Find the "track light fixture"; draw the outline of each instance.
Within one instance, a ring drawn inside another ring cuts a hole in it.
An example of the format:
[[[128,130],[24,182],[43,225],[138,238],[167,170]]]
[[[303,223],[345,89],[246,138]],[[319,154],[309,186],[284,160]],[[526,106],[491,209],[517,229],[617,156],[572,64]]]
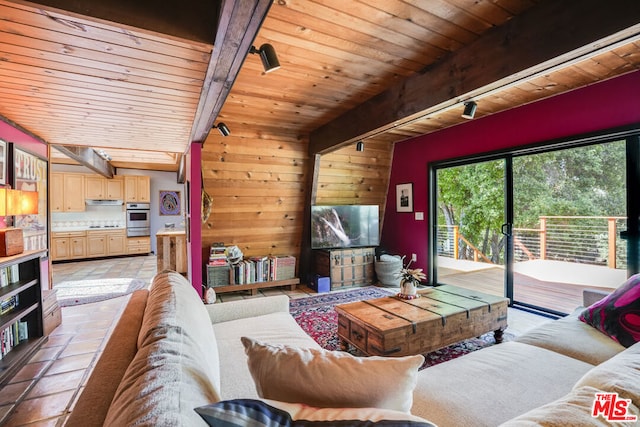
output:
[[[221,122],[217,124],[219,125],[214,125],[213,128],[217,128],[221,135],[225,137],[229,135],[231,133],[229,129],[226,125],[225,123]]]
[[[363,152],[364,150],[364,142],[362,141],[358,141],[356,145],[356,150],[359,152]]]
[[[477,103],[473,101],[469,101],[464,103],[464,107],[465,107],[463,112],[462,117],[466,119],[473,119],[477,108]]]
[[[262,44],[258,50],[253,45],[248,53],[255,54],[259,54],[266,74],[270,72],[274,71],[280,68],[280,64],[275,51],[274,47],[270,44]]]

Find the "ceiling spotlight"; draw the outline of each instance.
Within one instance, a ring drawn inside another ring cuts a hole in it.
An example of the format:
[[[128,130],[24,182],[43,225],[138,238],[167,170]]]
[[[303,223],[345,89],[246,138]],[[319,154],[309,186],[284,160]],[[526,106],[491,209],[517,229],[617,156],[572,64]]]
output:
[[[462,117],[466,119],[473,119],[477,108],[477,104],[473,101],[469,101],[464,103],[464,107],[465,107],[463,112]]]
[[[231,132],[230,131],[226,124],[222,122],[221,122],[217,124],[219,125],[214,125],[213,128],[217,128],[222,136],[229,136]]]
[[[364,142],[362,141],[358,141],[356,145],[356,150],[359,152],[363,152],[364,150]]]
[[[256,49],[253,45],[248,53],[259,54],[262,61],[265,73],[270,73],[268,72],[274,71],[280,68],[280,64],[275,51],[274,47],[270,44],[264,44],[260,46],[260,49]]]

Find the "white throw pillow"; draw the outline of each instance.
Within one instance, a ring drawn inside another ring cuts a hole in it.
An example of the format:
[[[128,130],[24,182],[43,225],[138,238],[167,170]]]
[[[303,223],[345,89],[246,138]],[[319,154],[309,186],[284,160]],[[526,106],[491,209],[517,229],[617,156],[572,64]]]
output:
[[[356,357],[345,352],[293,347],[284,345],[271,345],[246,337],[241,337],[248,359],[248,366],[255,383],[258,395],[262,398],[294,403],[302,403],[317,407],[371,407],[401,411],[409,413],[413,400],[413,391],[416,385],[418,369],[425,361],[422,355],[399,357]]]

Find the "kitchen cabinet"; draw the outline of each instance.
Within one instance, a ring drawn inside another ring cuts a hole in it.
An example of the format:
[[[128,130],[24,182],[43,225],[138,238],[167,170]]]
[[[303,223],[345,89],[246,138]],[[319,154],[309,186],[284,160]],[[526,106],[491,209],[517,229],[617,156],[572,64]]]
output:
[[[127,254],[147,254],[151,252],[151,248],[150,237],[131,237],[127,239]]]
[[[46,339],[43,326],[43,312],[41,290],[41,262],[47,251],[26,251],[21,254],[9,257],[0,258],[0,270],[4,271],[3,275],[7,281],[6,285],[0,286],[0,299],[3,303],[3,311],[0,315],[0,332],[2,336],[2,352],[0,352],[0,384],[4,384],[18,372],[32,357]],[[13,341],[7,338],[14,336]]]
[[[51,236],[51,256],[53,261],[60,260],[65,260],[83,258],[87,257],[87,239],[85,231],[73,231],[71,232],[54,232]]]
[[[85,199],[112,200],[122,200],[124,197],[124,180],[120,177],[116,177],[109,179],[99,176],[86,175],[85,178]]]
[[[129,202],[150,203],[150,177],[146,176],[131,176],[125,175],[124,180],[125,201]]]
[[[52,212],[81,212],[85,211],[85,178],[83,174],[51,172],[51,194],[50,207]]]
[[[121,255],[126,253],[125,246],[125,230],[109,230],[91,231],[87,231],[87,258],[96,257]]]

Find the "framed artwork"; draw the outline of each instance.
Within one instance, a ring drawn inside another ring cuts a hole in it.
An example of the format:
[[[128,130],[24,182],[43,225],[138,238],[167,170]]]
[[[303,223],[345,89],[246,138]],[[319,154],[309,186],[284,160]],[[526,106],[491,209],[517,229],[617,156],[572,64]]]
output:
[[[45,249],[48,247],[47,236],[47,190],[48,164],[46,160],[14,146],[13,147],[13,187],[18,190],[38,192],[38,213],[31,215],[19,215],[15,216],[15,227],[23,229],[24,245],[24,250],[34,250]]]
[[[159,205],[159,211],[160,215],[180,215],[181,211],[181,206],[180,191],[174,191],[160,190]]]
[[[413,187],[412,183],[406,183],[402,184],[396,184],[396,212],[413,212]]]
[[[7,143],[3,140],[0,139],[0,185],[6,185],[7,161]]]

